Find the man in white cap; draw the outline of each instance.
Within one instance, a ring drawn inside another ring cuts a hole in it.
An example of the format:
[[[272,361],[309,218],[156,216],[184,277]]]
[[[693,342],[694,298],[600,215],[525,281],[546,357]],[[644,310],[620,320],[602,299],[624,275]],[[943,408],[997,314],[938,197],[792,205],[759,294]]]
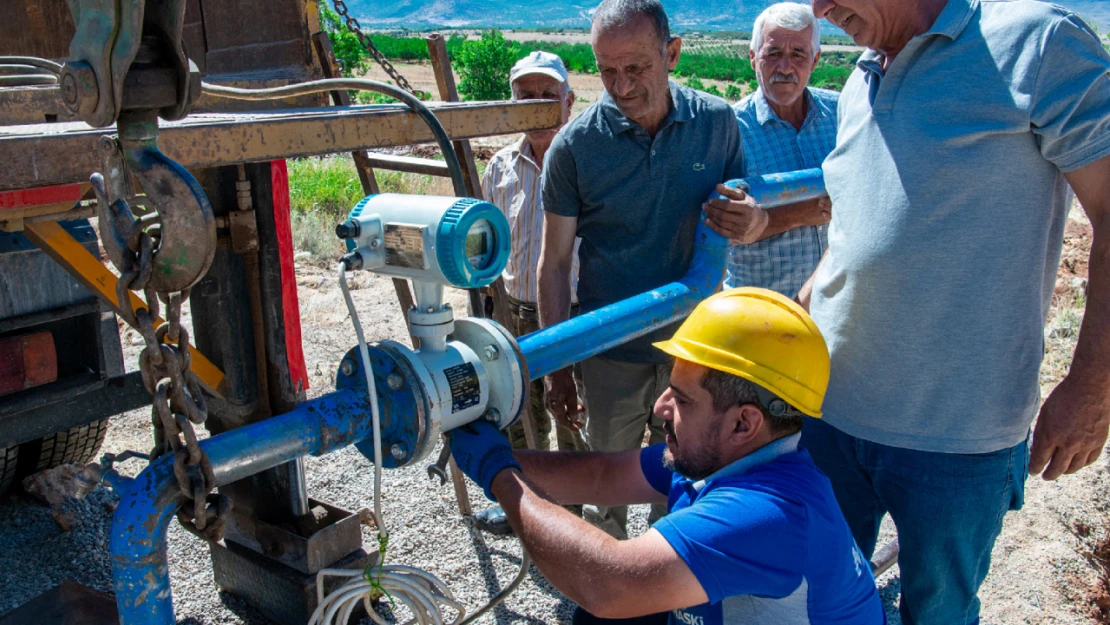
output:
[[[543,210],[540,189],[544,156],[556,134],[569,119],[575,96],[570,87],[566,68],[559,56],[548,52],[534,51],[516,63],[509,74],[513,100],[547,99],[561,102],[560,126],[550,129],[529,131],[493,156],[482,179],[483,198],[500,208],[509,220],[512,237],[510,257],[502,276],[508,300],[511,323],[510,331],[517,337],[539,330],[537,307],[537,268],[542,244]],[[545,409],[543,381],[538,379],[531,386],[530,415],[538,435],[540,448],[548,449],[552,422]],[[479,526],[497,533],[508,533],[510,529],[499,507],[478,513]],[[559,425],[557,432],[558,449],[563,451],[585,449],[581,434]],[[518,423],[507,430],[513,447],[525,448],[523,425]],[[575,258],[571,291],[577,278],[577,262]]]

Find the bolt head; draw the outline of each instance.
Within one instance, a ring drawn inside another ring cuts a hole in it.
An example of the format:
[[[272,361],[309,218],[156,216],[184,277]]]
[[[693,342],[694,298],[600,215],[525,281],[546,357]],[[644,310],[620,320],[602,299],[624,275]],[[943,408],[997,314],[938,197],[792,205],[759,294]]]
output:
[[[495,408],[488,409],[484,415],[484,419],[488,422],[497,425],[500,423],[501,417],[499,410]]]
[[[499,351],[497,347],[493,345],[487,345],[483,350],[485,357],[487,361],[496,361],[499,357]]]
[[[77,106],[79,95],[75,77],[71,74],[67,74],[62,77],[61,90],[65,104],[70,108],[75,110]]]
[[[349,220],[336,225],[335,231],[338,238],[343,239],[350,239],[358,236],[360,228],[358,222],[353,220]]]
[[[96,111],[100,97],[97,80],[95,73],[89,64],[82,62],[70,62],[63,65],[60,84],[64,103],[69,111],[86,121],[91,118]]]
[[[406,456],[406,451],[402,445],[396,443],[391,446],[390,451],[393,458],[398,461],[404,460]]]
[[[377,249],[381,244],[381,240],[378,238],[374,238],[369,241],[369,247],[372,249]]]
[[[395,373],[390,373],[387,377],[386,381],[389,388],[395,391],[400,390],[404,385],[404,379],[399,374]]]
[[[343,374],[347,376],[352,376],[357,370],[356,364],[352,360],[348,359],[343,359],[341,362],[340,369]]]

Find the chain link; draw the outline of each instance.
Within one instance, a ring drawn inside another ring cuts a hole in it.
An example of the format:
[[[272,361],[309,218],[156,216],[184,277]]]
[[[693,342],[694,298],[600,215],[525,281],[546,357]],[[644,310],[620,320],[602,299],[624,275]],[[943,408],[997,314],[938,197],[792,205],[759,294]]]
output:
[[[401,75],[391,63],[378,49],[373,43],[368,35],[363,32],[357,19],[351,16],[344,0],[332,0],[335,10],[344,21],[346,28],[358,38],[362,46],[390,77],[397,86],[415,95],[422,100],[426,97],[425,92],[414,89],[406,78]]]
[[[207,404],[195,376],[190,372],[191,357],[188,331],[181,323],[182,305],[189,295],[189,289],[166,293],[156,292],[151,286],[154,252],[159,234],[158,222],[147,215],[134,221],[129,232],[121,233],[120,240],[126,240],[128,249],[124,251],[117,288],[120,317],[142,335],[145,345],[140,355],[139,367],[144,386],[153,398],[152,416],[155,446],[150,455],[151,462],[166,454],[173,454],[174,475],[180,491],[178,519],[187,530],[208,541],[220,541],[232,504],[226,495],[215,493],[216,481],[210,461],[199,445],[194,425],[202,425],[207,419]],[[145,305],[136,309],[131,300],[131,291],[144,291]],[[109,202],[101,180],[99,185],[93,177],[99,202]],[[155,328],[154,323],[164,303],[167,321]],[[118,199],[122,209],[128,209],[126,199]]]

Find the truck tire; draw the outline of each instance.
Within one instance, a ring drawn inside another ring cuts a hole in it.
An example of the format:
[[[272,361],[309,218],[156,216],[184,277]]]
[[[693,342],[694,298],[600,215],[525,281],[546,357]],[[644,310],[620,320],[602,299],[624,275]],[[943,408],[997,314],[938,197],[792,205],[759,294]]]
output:
[[[16,476],[17,471],[19,446],[13,446],[4,448],[0,447],[0,495],[5,494]]]
[[[89,424],[68,429],[38,440],[21,444],[19,452],[21,459],[19,473],[20,479],[38,472],[65,464],[87,464],[93,460],[101,447],[107,432],[109,420],[104,419]]]

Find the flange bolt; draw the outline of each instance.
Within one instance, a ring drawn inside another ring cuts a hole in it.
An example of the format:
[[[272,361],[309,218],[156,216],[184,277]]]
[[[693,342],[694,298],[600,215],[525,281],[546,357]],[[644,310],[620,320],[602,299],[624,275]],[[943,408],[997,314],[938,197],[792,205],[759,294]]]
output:
[[[402,445],[394,443],[391,447],[390,451],[393,458],[399,462],[405,459],[406,455],[406,451]]]

